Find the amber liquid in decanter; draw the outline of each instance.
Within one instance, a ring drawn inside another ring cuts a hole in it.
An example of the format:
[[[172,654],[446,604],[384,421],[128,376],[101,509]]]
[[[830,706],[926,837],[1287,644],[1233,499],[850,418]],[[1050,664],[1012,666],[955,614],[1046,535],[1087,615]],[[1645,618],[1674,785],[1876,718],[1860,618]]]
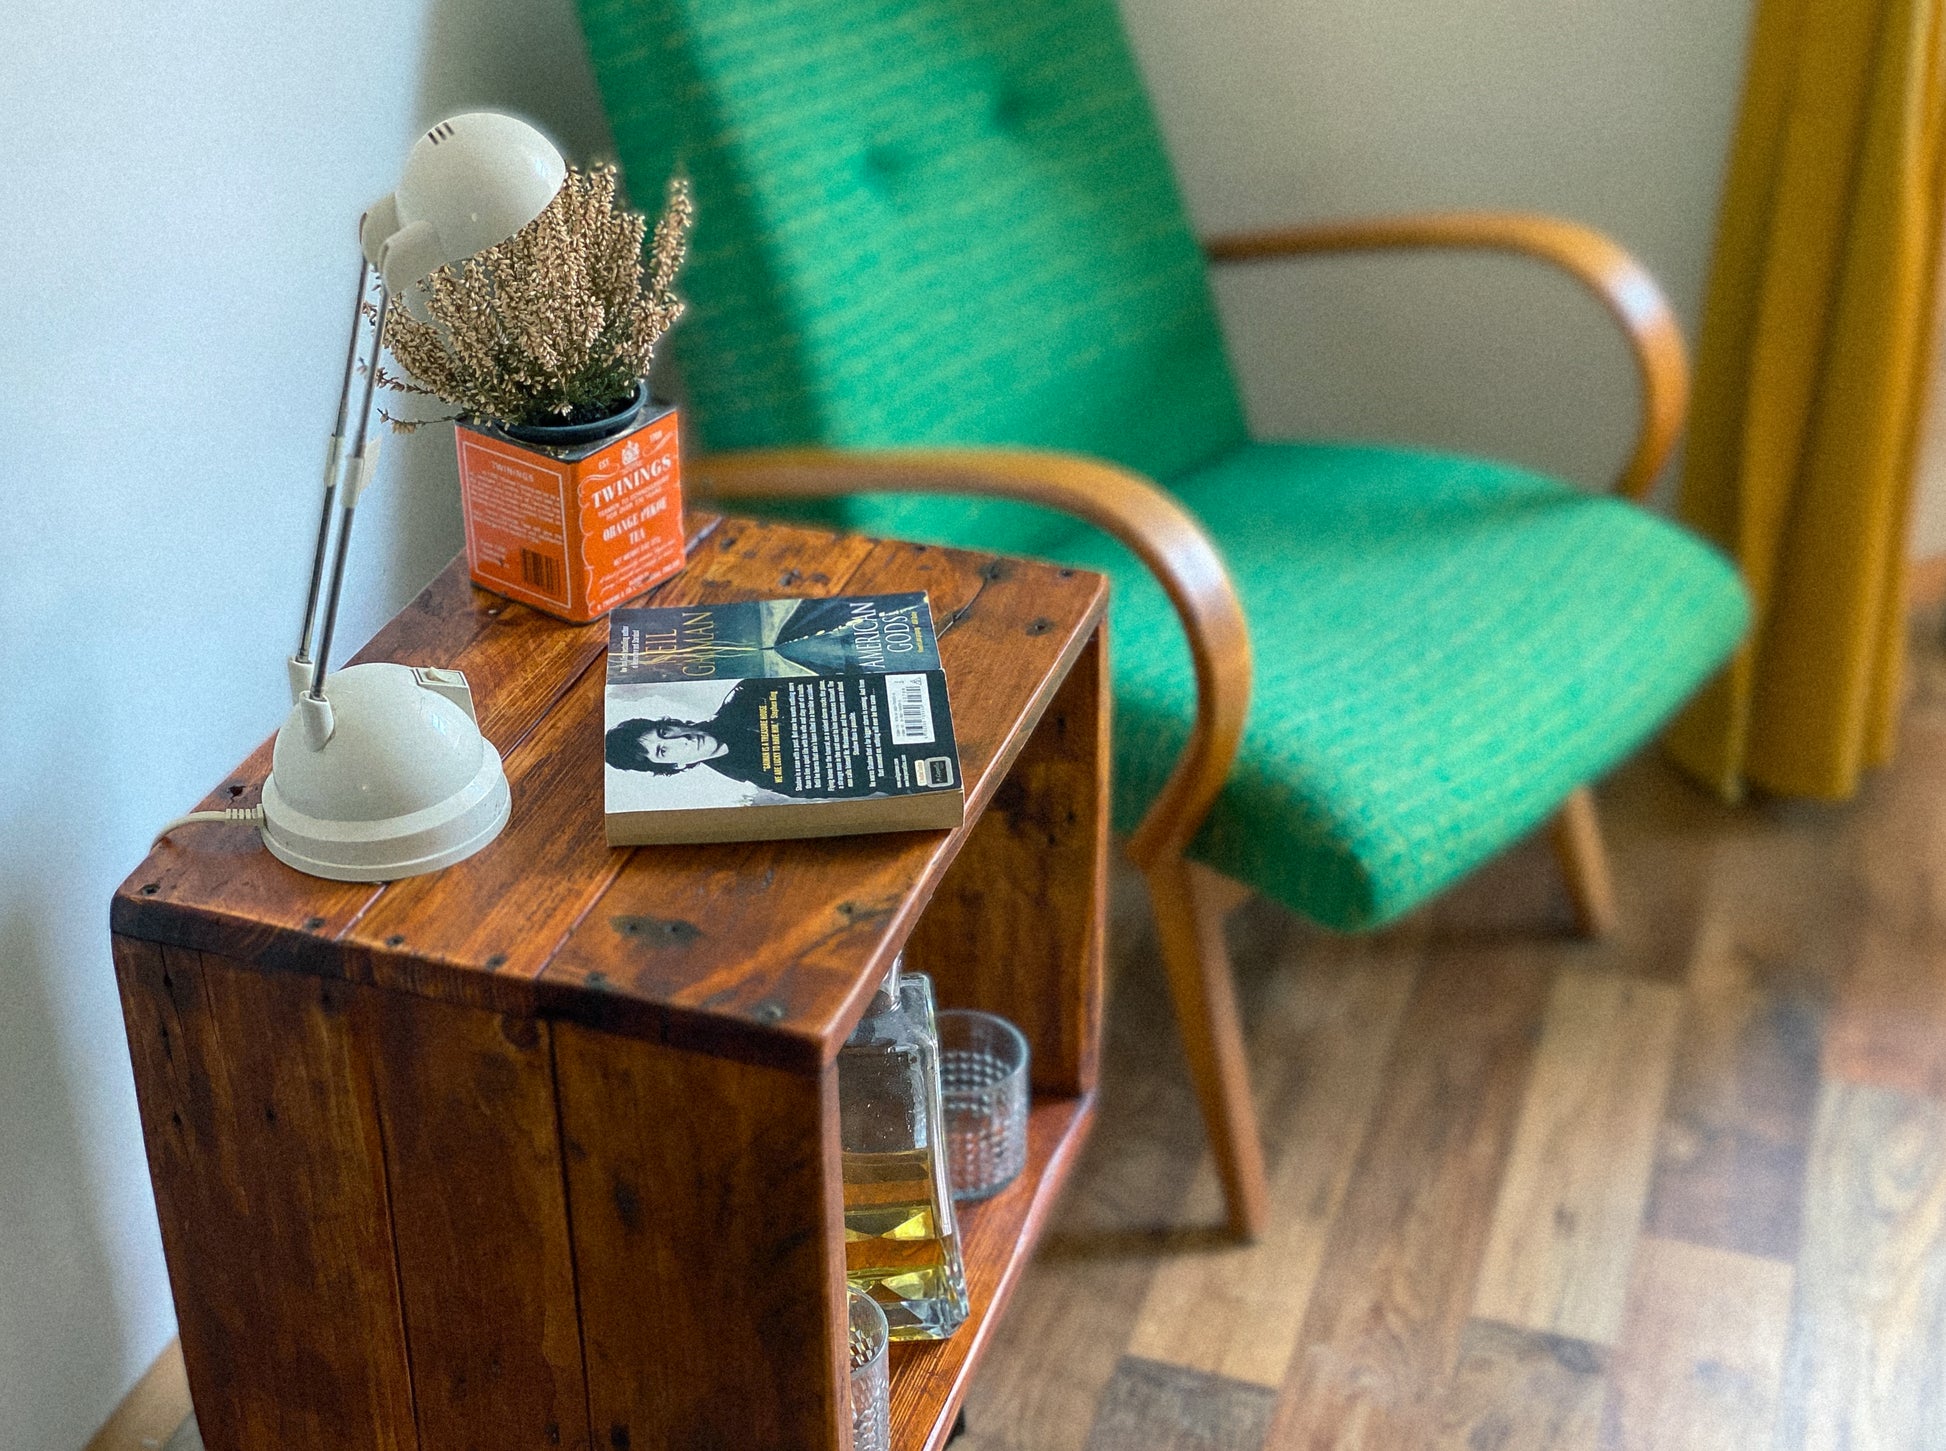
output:
[[[892,1339],[943,1339],[965,1320],[969,1307],[944,1155],[938,1048],[930,980],[921,974],[905,973],[897,960],[838,1059],[847,1279],[884,1309]]]

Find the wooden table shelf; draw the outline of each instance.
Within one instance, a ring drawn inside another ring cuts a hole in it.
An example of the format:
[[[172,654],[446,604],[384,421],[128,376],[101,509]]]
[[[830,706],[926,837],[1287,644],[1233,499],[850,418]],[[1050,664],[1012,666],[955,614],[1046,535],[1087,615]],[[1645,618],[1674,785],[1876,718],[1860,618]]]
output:
[[[938,1446],[1090,1124],[1099,1048],[1108,801],[1103,580],[1086,572],[777,524],[693,519],[690,566],[649,596],[655,604],[926,590],[939,625],[969,805],[959,830],[789,842],[609,850],[600,830],[601,707],[606,625],[568,626],[471,587],[457,563],[384,629],[360,657],[463,669],[508,772],[514,815],[495,844],[443,872],[386,885],[327,883],[282,866],[244,825],[195,826],[162,843],[119,889],[110,909],[117,971],[186,1365],[208,1451],[462,1451],[481,1446],[577,1451],[838,1451],[848,1442],[843,1229],[835,1058],[895,953],[933,976],[939,1003],[1001,1012],[1028,1035],[1035,1065],[1029,1165],[1014,1186],[962,1215],[972,1318],[941,1345],[893,1348],[893,1443],[904,1451]],[[251,805],[270,766],[267,741],[203,803]]]
[[[892,1451],[937,1451],[949,1436],[971,1368],[983,1350],[1056,1202],[1093,1116],[1093,1098],[1037,1098],[1030,1111],[1028,1161],[1016,1183],[987,1201],[957,1206],[972,1314],[951,1339],[936,1343],[900,1343],[890,1349]]]

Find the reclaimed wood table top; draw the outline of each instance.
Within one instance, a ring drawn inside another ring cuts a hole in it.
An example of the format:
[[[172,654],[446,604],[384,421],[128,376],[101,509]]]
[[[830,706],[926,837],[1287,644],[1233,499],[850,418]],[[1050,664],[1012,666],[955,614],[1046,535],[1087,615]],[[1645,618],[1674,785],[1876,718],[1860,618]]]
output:
[[[251,825],[202,825],[162,841],[114,895],[113,931],[283,970],[333,976],[504,1012],[561,1017],[615,1032],[806,1070],[833,1058],[870,992],[1104,614],[1107,589],[1099,575],[1005,557],[841,534],[790,524],[692,514],[689,565],[637,603],[682,604],[774,597],[926,591],[937,625],[966,783],[967,825],[957,830],[740,844],[610,848],[603,837],[601,729],[607,620],[574,627],[472,586],[458,559],[356,657],[460,669],[470,678],[483,730],[504,757],[514,805],[506,832],[478,855],[440,872],[387,884],[336,883],[302,875],[269,855]],[[268,739],[201,803],[204,808],[254,804],[270,765]]]

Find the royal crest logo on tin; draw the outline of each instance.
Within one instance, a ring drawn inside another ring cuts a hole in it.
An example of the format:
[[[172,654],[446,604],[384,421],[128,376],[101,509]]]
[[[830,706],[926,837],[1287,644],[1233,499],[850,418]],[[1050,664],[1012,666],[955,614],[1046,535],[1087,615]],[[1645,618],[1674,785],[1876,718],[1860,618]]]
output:
[[[621,456],[621,461],[624,467],[632,466],[638,461],[641,451],[639,442],[632,439],[625,443]]]

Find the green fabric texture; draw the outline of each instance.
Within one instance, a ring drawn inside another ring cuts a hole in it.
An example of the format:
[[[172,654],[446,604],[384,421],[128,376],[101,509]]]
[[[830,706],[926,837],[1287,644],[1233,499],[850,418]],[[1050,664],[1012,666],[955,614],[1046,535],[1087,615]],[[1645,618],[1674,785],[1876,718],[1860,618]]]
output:
[[[1163,482],[1199,516],[1229,562],[1250,619],[1257,671],[1240,759],[1192,853],[1329,926],[1363,929],[1400,915],[1545,819],[1565,796],[1631,752],[1734,649],[1749,613],[1737,575],[1713,550],[1645,511],[1498,463],[1385,448],[1248,442],[1201,266],[1110,0],[580,0],[584,26],[625,169],[649,195],[680,159],[697,186],[698,220],[678,345],[692,430],[711,447],[1017,445],[1070,449],[1121,463]],[[1061,515],[1000,501],[873,495],[845,501],[839,520],[876,533],[1051,558],[1112,576],[1117,826],[1133,826],[1167,775],[1194,719],[1194,687],[1183,633],[1159,586],[1119,544]]]
[[[1736,646],[1748,617],[1736,571],[1708,545],[1631,505],[1494,463],[1376,448],[1259,444],[1176,483],[1225,556],[1250,621],[1256,679],[1239,761],[1191,854],[1337,929],[1368,928],[1401,915],[1544,821],[1574,787],[1599,777],[1640,744]],[[1185,742],[1195,698],[1185,642],[1162,590],[1129,553],[1091,531],[1079,531],[1064,560],[1110,573],[1114,583],[1116,818],[1125,827],[1138,820]]]
[[[651,198],[678,163],[692,175],[698,212],[683,289],[691,308],[673,342],[701,442],[714,449],[806,443],[851,447],[1009,443],[1073,450],[1166,478],[1247,439],[1201,262],[1110,0],[1043,0],[1019,5],[940,0],[585,0],[582,17],[620,158],[639,195]]]
[[[1715,549],[1637,507],[1501,463],[1362,445],[1252,444],[1171,485],[1224,553],[1250,623],[1255,674],[1251,709],[1236,767],[1190,854],[1329,926],[1346,930],[1375,927],[1409,910],[1545,820],[1573,788],[1599,776],[1640,744],[1733,649],[1748,623],[1747,601],[1735,570]],[[1161,786],[1187,738],[1196,696],[1185,636],[1160,586],[1134,556],[1110,538],[1041,510],[1016,537],[996,537],[961,500],[895,494],[876,499],[888,534],[1035,554],[1111,576],[1116,828],[1131,829]]]

